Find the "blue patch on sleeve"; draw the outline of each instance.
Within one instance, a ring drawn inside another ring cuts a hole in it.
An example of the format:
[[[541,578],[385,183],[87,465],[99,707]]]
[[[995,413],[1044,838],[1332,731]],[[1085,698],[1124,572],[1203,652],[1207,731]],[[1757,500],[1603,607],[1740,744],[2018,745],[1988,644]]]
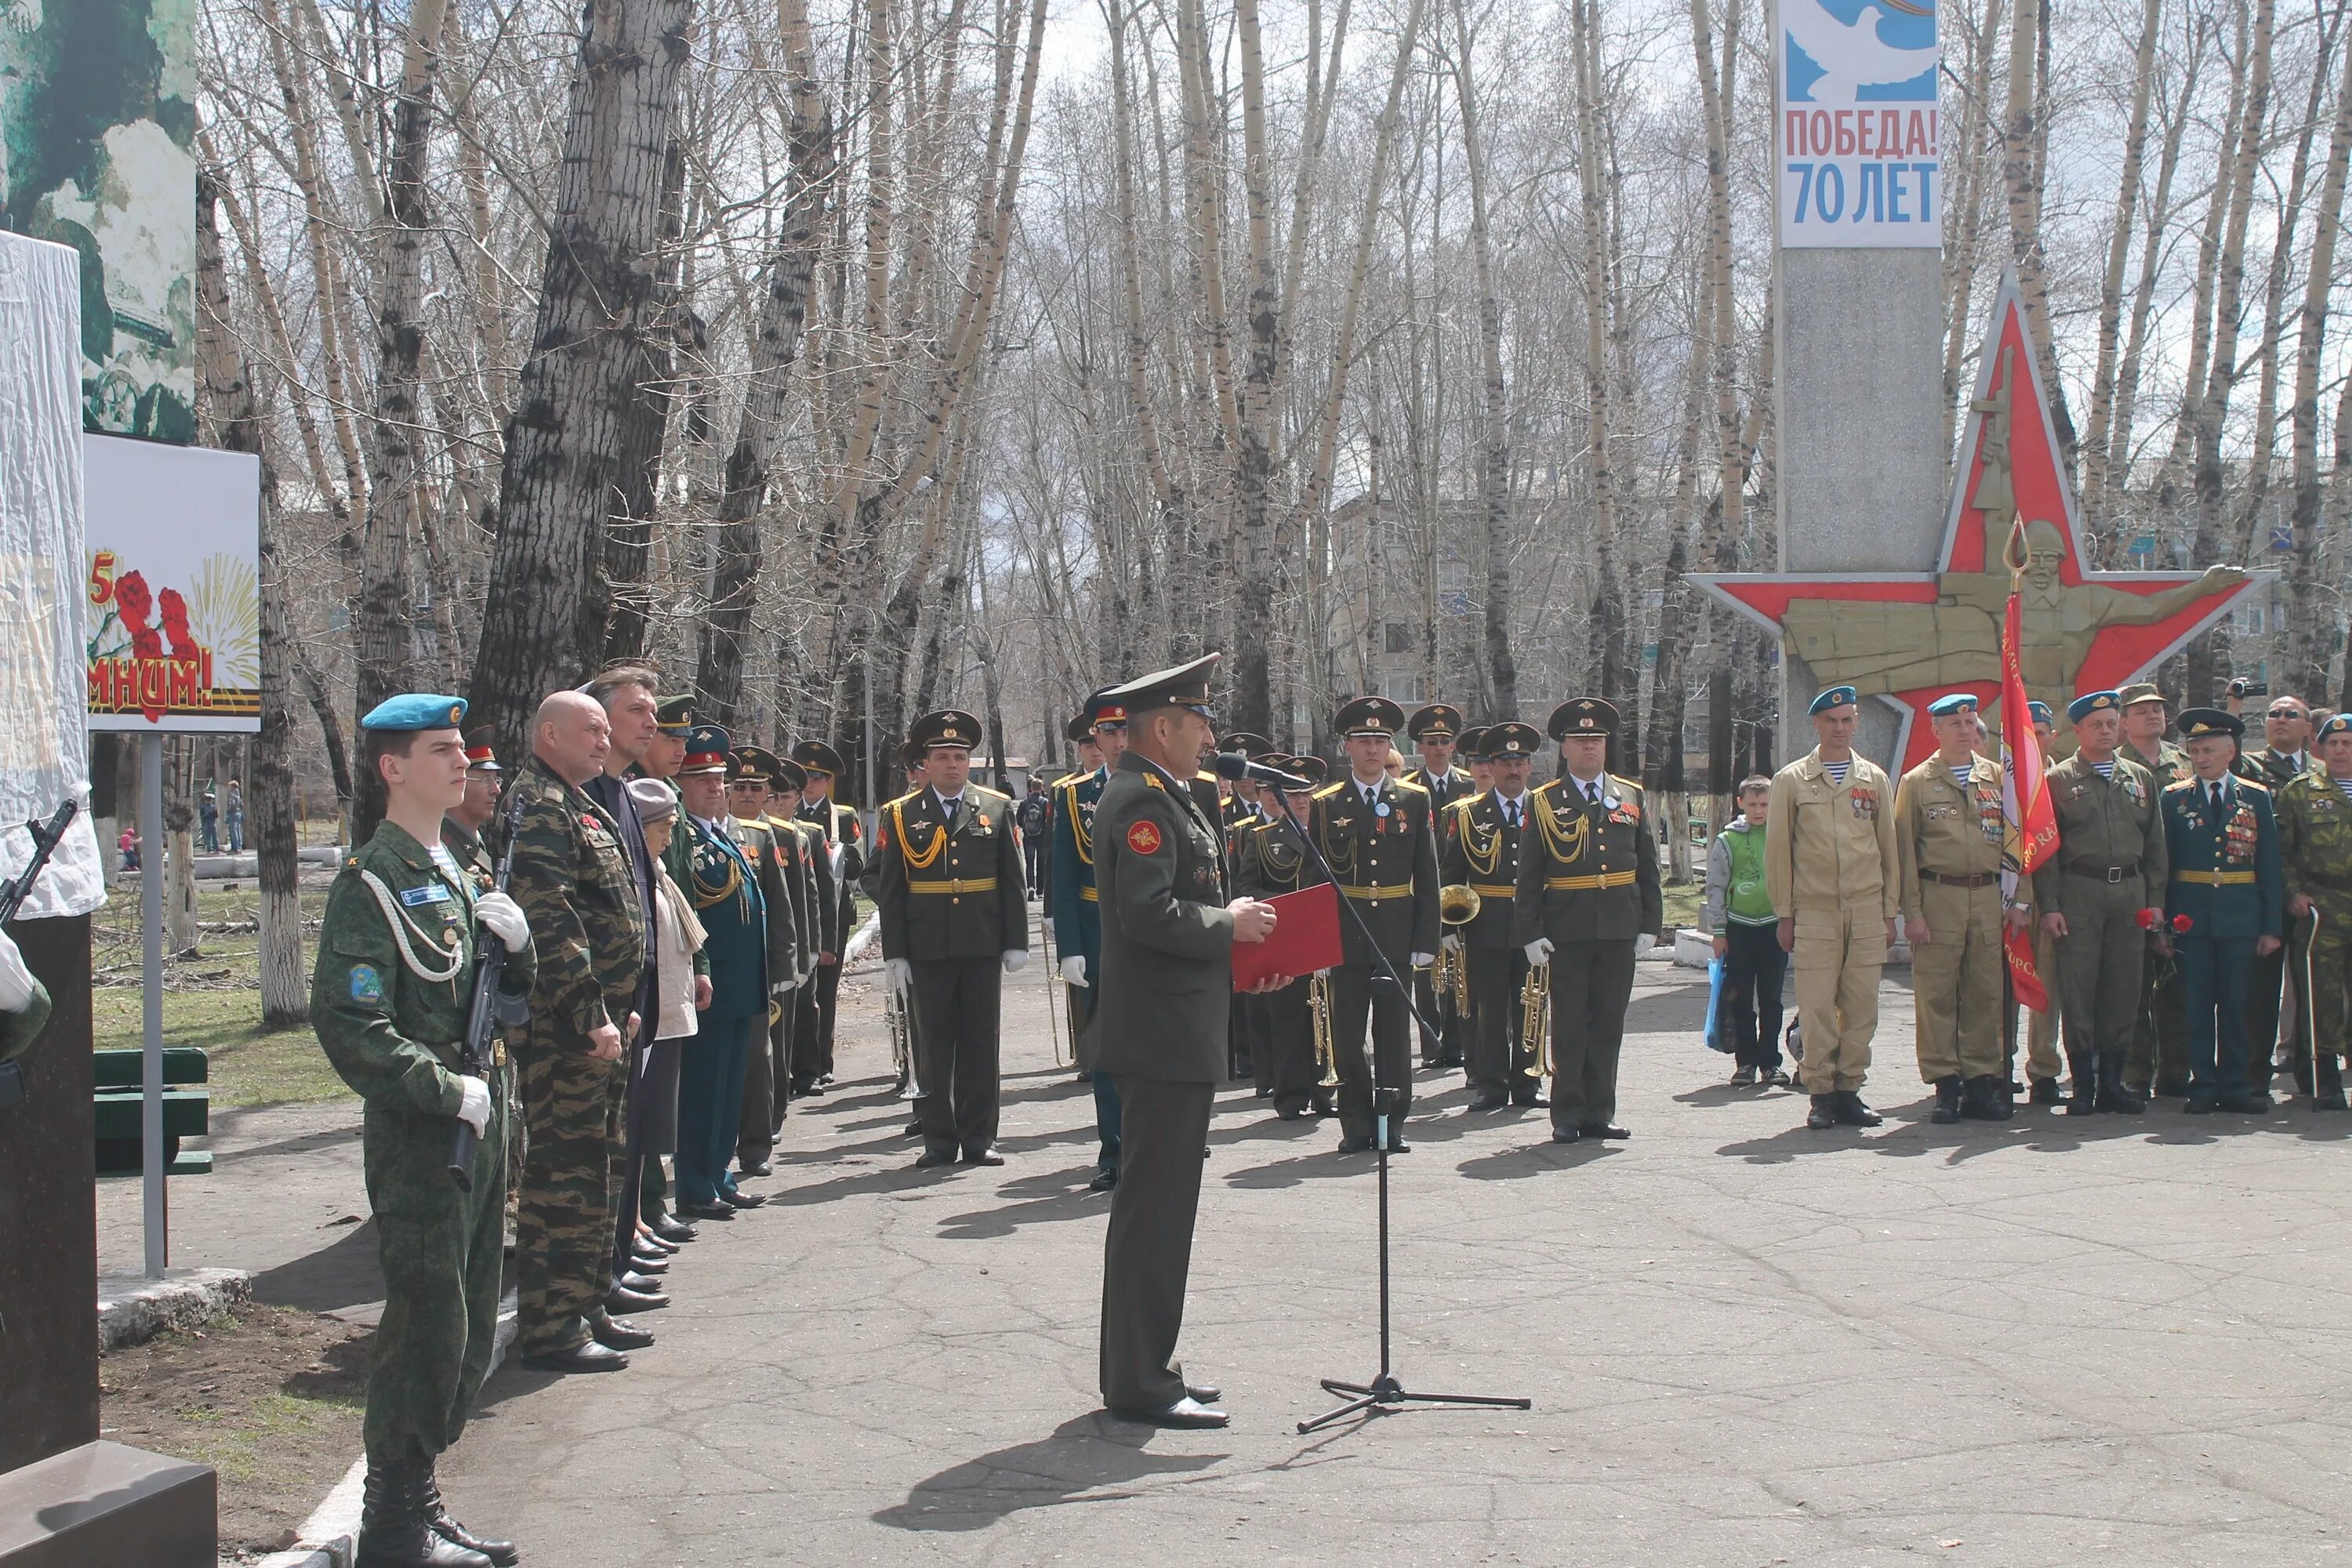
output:
[[[356,964],[350,971],[350,992],[352,1002],[363,1004],[374,1004],[382,1002],[383,995],[382,979],[377,970],[373,965]]]
[[[436,881],[404,890],[399,895],[401,902],[405,906],[413,908],[427,904],[452,901],[453,896],[449,889]]]

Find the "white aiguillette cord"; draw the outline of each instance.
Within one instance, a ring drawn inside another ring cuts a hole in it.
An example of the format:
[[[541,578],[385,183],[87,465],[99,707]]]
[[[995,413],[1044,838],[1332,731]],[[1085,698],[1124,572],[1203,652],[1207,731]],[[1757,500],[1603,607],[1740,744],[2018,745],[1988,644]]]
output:
[[[466,948],[462,942],[446,953],[439,942],[419,928],[406,914],[393,892],[374,873],[362,869],[360,878],[374,896],[396,938],[404,964],[412,973],[431,984],[452,982],[466,962]],[[416,955],[415,944],[402,934],[404,931],[423,941],[436,957],[447,957],[447,967],[438,970],[430,968]]]

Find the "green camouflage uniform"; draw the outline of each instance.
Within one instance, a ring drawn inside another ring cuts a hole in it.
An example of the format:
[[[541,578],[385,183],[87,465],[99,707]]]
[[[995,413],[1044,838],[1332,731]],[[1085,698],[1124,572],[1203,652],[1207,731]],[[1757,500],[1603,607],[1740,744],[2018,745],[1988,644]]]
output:
[[[400,826],[387,821],[343,866],[329,895],[310,1001],[316,1036],[338,1075],[363,1100],[363,1163],[387,1293],[372,1357],[364,1426],[365,1452],[377,1466],[429,1459],[456,1442],[490,1361],[500,1288],[510,1070],[499,1042],[485,1069],[492,1106],[475,1156],[471,1191],[460,1191],[447,1171],[463,1094],[457,1070],[475,973],[474,884],[446,849],[423,846]],[[529,948],[509,957],[505,989],[518,995],[530,987],[535,956]]]
[[[516,1236],[520,1303],[518,1346],[520,1354],[558,1354],[583,1343],[603,1320],[622,1172],[627,1058],[608,1061],[592,1058],[589,1034],[608,1023],[622,1031],[625,1045],[647,954],[635,877],[617,824],[583,790],[554,776],[533,758],[510,786],[524,792],[509,890],[529,919],[538,959],[529,1025],[516,1048],[528,1142]]]
[[[2289,928],[2300,928],[2309,951],[2315,1050],[2323,1058],[2344,1056],[2347,1048],[2347,1005],[2352,1005],[2352,801],[2332,778],[2306,773],[2282,786],[2274,796],[2281,842],[2284,881],[2287,898],[2309,897],[2319,916],[2319,930],[2313,935],[2310,916],[2286,918]],[[2299,991],[2303,981],[2299,968],[2294,978]]]

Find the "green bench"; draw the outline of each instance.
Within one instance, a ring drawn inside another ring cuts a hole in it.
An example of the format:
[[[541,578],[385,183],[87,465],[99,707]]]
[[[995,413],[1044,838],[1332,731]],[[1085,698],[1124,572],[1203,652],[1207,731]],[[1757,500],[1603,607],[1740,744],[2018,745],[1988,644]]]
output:
[[[143,1060],[140,1048],[98,1049],[93,1054],[96,1172],[100,1176],[138,1174],[143,1170],[142,1114]],[[210,1174],[214,1161],[209,1152],[180,1152],[182,1139],[205,1137],[208,1130],[208,1058],[201,1047],[167,1047],[163,1051],[164,1158],[167,1175]]]

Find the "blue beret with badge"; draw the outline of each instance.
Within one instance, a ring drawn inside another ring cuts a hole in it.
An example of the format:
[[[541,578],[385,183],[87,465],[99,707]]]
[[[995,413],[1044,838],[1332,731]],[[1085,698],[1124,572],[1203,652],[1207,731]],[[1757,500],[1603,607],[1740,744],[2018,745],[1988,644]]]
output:
[[[2352,713],[2337,713],[2318,727],[2314,735],[2315,743],[2340,734],[2352,734]]]
[[[1979,700],[1973,694],[1966,692],[1953,692],[1939,698],[1930,704],[1927,710],[1932,717],[1941,718],[1963,711],[1974,713],[1979,709]]]
[[[2035,723],[2054,724],[2054,715],[2048,704],[2039,700],[2030,700],[2028,705],[2029,716]]]
[[[1819,715],[1833,708],[1858,704],[1858,695],[1855,688],[1850,685],[1838,685],[1822,690],[1813,699],[1809,707],[1809,715]]]
[[[2118,710],[2122,706],[2119,693],[2112,689],[2083,694],[2074,699],[2068,706],[2067,712],[2070,721],[2077,723],[2094,712]]]
[[[360,721],[362,730],[390,732],[412,732],[460,727],[468,706],[465,700],[450,696],[427,693],[409,693],[388,698],[375,706]]]

